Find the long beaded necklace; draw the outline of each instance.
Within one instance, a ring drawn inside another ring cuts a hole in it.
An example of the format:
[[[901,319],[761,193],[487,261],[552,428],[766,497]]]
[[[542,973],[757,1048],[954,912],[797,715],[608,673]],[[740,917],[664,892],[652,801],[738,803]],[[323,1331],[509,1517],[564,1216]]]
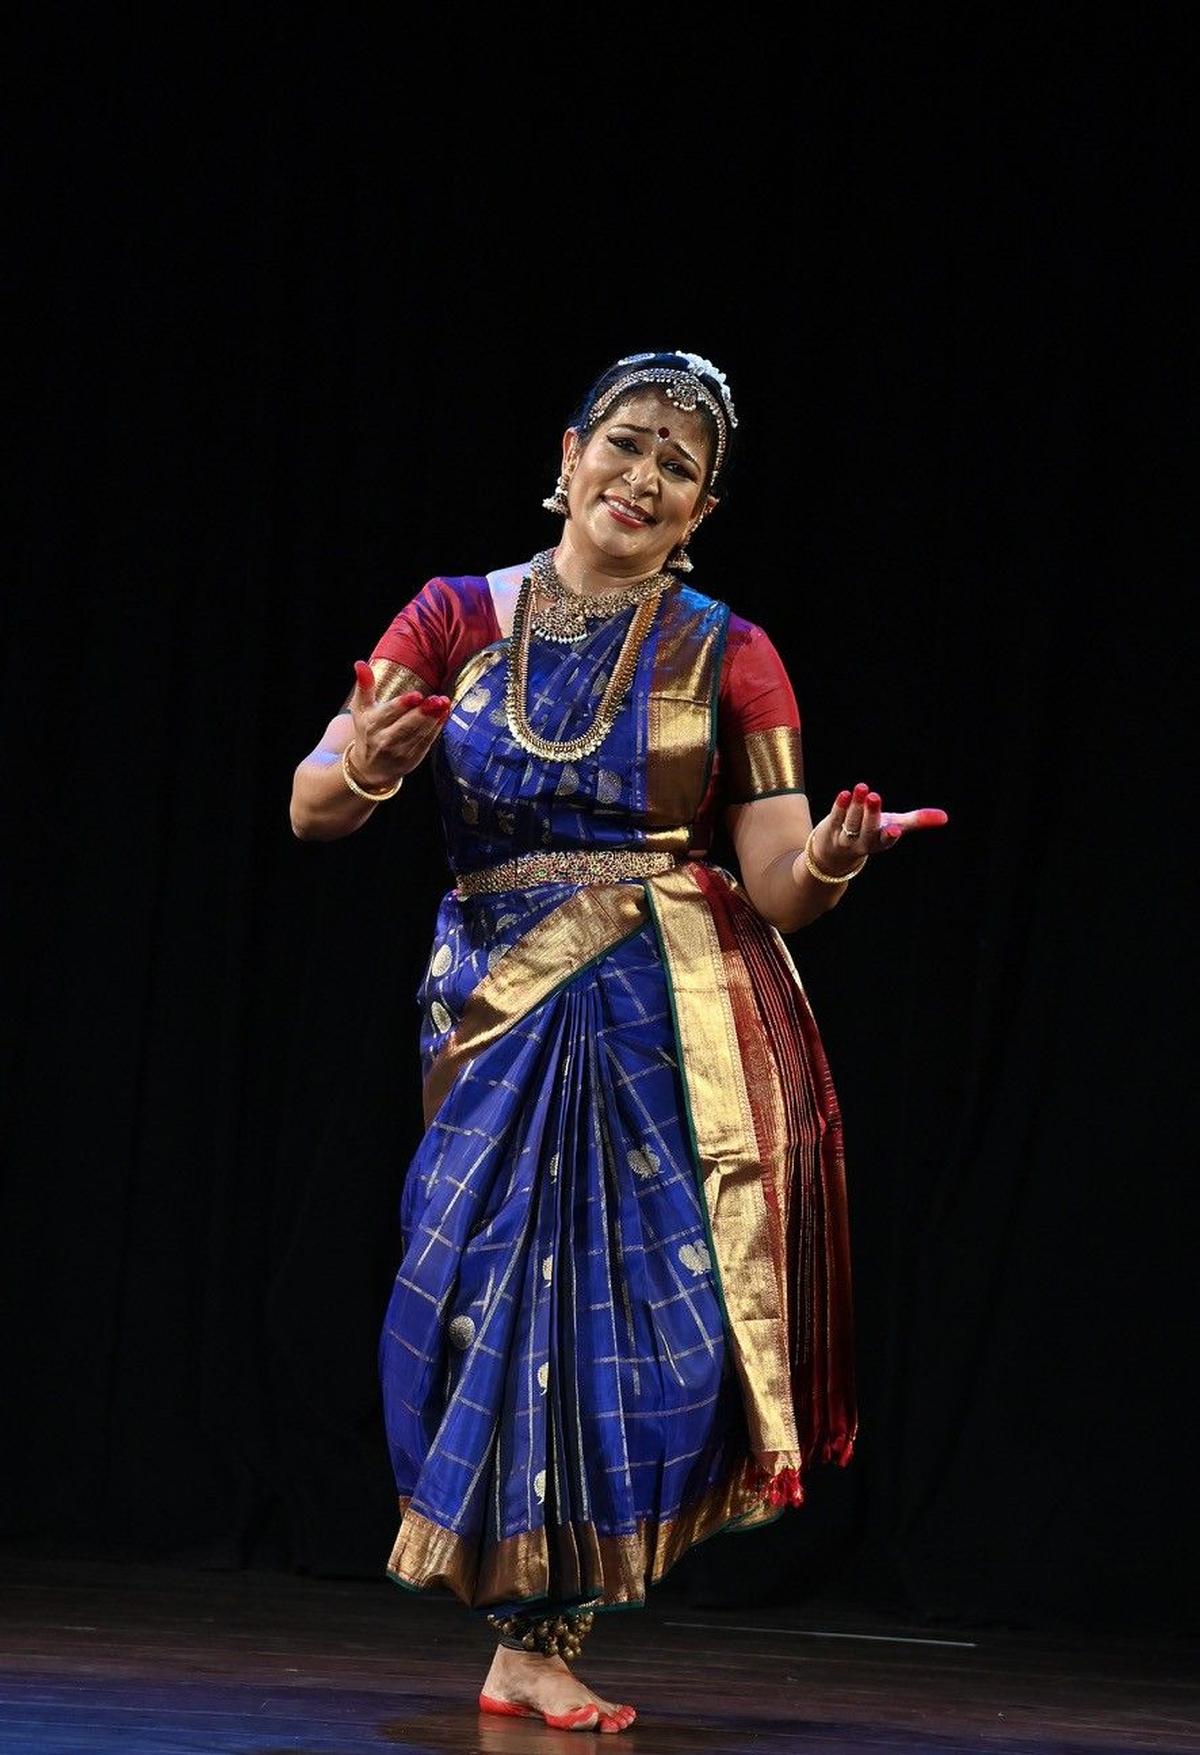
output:
[[[528,753],[548,761],[564,763],[591,755],[607,737],[633,680],[640,650],[652,624],[663,592],[673,580],[660,573],[623,590],[590,597],[569,593],[554,570],[549,550],[536,558],[520,585],[514,610],[505,706],[508,728],[516,743]],[[593,722],[581,736],[560,743],[540,737],[530,725],[526,711],[530,641],[536,620],[537,631],[554,641],[573,642],[586,632],[586,621],[606,618],[633,606],[637,606]],[[554,611],[568,598],[552,631],[545,629],[532,604],[535,588],[550,597]],[[580,632],[565,632],[577,620],[583,624]],[[541,581],[553,579],[548,589]]]

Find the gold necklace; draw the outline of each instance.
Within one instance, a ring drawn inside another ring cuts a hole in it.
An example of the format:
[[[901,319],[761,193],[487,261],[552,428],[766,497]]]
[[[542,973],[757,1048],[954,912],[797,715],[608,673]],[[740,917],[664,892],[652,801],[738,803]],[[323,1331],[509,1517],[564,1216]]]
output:
[[[528,666],[532,624],[531,602],[534,590],[532,576],[528,574],[522,579],[514,610],[505,706],[508,729],[518,745],[530,754],[549,761],[564,763],[592,755],[608,735],[633,681],[640,650],[654,619],[660,598],[670,580],[656,574],[654,592],[630,600],[637,605],[592,724],[580,737],[558,743],[538,736],[529,723],[525,707],[528,685]]]
[[[574,643],[586,637],[589,623],[616,615],[659,593],[673,582],[670,575],[659,572],[629,586],[603,593],[586,594],[569,590],[554,566],[553,551],[547,550],[536,555],[529,566],[535,590],[541,602],[532,611],[532,628],[539,636],[558,643]]]

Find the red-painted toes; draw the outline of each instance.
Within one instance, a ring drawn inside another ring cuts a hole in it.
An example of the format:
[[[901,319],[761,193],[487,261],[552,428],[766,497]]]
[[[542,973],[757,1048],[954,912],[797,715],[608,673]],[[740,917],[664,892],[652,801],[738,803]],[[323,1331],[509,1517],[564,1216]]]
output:
[[[632,1706],[622,1705],[614,1715],[602,1715],[596,1728],[602,1733],[617,1733],[627,1728],[637,1717],[636,1711]]]
[[[585,1703],[563,1714],[540,1713],[535,1709],[490,1697],[481,1692],[478,1703],[480,1711],[498,1715],[518,1717],[541,1717],[549,1728],[568,1730],[599,1728],[599,1712],[594,1704]]]

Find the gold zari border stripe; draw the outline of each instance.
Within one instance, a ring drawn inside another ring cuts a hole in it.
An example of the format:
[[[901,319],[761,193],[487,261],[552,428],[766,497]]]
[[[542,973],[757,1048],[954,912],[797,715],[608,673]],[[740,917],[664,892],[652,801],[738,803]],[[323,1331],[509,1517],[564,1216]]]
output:
[[[729,796],[732,802],[749,802],[758,797],[785,792],[804,792],[804,783],[800,731],[793,727],[779,727],[749,733],[742,742],[724,750]]]
[[[564,1598],[599,1598],[606,1605],[639,1605],[645,1601],[647,1584],[658,1581],[690,1547],[727,1526],[746,1530],[774,1520],[779,1512],[763,1503],[761,1495],[745,1487],[741,1470],[668,1521],[642,1521],[630,1535],[604,1536],[588,1523],[522,1532],[496,1544],[482,1555],[467,1540],[407,1508],[408,1500],[401,1499],[402,1523],[386,1570],[395,1582],[420,1590],[444,1585],[471,1608],[518,1601],[545,1594],[550,1579],[548,1541],[555,1541],[559,1589]]]
[[[383,704],[406,692],[416,691],[425,696],[433,692],[433,686],[414,671],[394,661],[378,658],[370,661],[370,667],[375,678],[376,704]],[[342,711],[349,711],[354,691],[352,689],[343,702]]]
[[[462,1068],[580,970],[646,922],[647,908],[643,889],[633,885],[611,884],[582,889],[532,927],[472,990],[460,1020],[428,1069],[423,1094],[425,1125],[429,1126]]]
[[[652,829],[692,823],[703,797],[712,732],[714,668],[720,647],[720,629],[712,626],[697,635],[698,612],[681,594],[672,594],[665,602],[657,637],[648,714],[648,731],[646,811]]]
[[[800,1466],[799,1441],[791,1395],[786,1313],[781,1294],[781,1240],[767,1207],[762,1163],[730,995],[726,966],[709,905],[694,873],[685,866],[647,885],[666,962],[693,1142],[735,1362],[741,1384],[752,1452],[777,1468]]]

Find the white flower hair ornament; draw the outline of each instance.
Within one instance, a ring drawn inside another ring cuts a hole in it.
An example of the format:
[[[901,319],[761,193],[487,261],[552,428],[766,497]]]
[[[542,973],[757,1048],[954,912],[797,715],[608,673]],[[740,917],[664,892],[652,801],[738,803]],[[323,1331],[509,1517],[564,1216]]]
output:
[[[716,367],[714,363],[702,356],[681,350],[675,350],[681,358],[686,359],[694,373],[703,374],[717,383],[732,427],[736,428],[738,424],[731,393],[725,374]]]

